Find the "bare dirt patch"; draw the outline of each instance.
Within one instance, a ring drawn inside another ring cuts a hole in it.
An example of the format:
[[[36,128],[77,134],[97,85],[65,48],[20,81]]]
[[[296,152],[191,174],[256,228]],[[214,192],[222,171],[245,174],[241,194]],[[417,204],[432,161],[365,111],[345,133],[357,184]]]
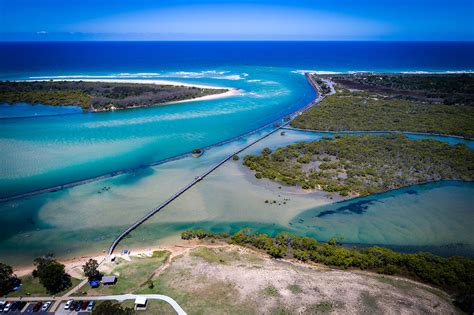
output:
[[[324,266],[312,265],[272,259],[266,256],[248,249],[235,246],[227,246],[216,248],[199,247],[186,252],[176,257],[167,269],[154,279],[154,290],[172,296],[190,314],[324,314],[386,313],[414,314],[427,313],[454,314],[455,310],[448,298],[436,289],[408,280],[369,273],[334,270]],[[145,289],[147,293],[153,290]]]

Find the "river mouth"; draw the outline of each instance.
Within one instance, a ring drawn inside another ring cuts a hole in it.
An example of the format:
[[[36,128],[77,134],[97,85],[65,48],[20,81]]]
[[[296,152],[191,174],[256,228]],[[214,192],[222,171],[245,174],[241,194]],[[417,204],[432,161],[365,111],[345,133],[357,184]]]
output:
[[[223,69],[209,69],[198,71],[166,71],[158,73],[161,79],[178,80],[188,83],[230,87],[239,89],[239,93],[228,98],[192,102],[112,112],[90,113],[79,115],[42,115],[29,119],[3,119],[0,128],[0,146],[2,150],[0,157],[0,197],[8,197],[88,179],[119,171],[128,170],[190,152],[195,148],[203,148],[230,139],[261,127],[303,107],[314,99],[315,93],[306,81],[305,77],[284,68],[246,67],[231,67]],[[37,76],[42,79],[54,78],[50,76]],[[127,80],[133,79],[133,75],[128,75]],[[53,77],[65,79],[65,75]],[[73,77],[78,80],[83,77]],[[143,80],[151,79],[146,76]]]

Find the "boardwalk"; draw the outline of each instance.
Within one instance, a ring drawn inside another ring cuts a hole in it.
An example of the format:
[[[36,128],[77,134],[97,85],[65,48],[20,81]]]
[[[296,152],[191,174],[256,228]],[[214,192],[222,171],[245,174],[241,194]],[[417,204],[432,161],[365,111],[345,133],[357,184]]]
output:
[[[308,75],[306,75],[309,82],[318,94],[317,98],[300,110],[297,111],[290,115],[288,121],[277,120],[278,126],[269,132],[260,137],[251,143],[236,151],[226,157],[204,173],[197,177],[191,182],[162,203],[150,211],[144,216],[138,220],[125,230],[118,236],[115,239],[108,249],[108,255],[111,255],[116,247],[123,238],[151,217],[169,204],[215,170],[235,155],[240,153],[248,148],[273,134],[280,129],[285,127],[295,118],[312,107],[317,104],[326,97],[321,95],[319,87],[312,77]]]

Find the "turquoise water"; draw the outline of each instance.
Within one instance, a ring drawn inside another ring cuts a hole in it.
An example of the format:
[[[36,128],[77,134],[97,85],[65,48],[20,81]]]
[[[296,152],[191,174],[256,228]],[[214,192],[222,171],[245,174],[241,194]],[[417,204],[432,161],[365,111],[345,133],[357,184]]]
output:
[[[89,72],[76,78],[165,79],[239,88],[240,94],[229,98],[105,113],[78,114],[77,109],[21,105],[15,113],[10,105],[0,105],[0,117],[10,117],[0,121],[0,196],[7,196],[88,178],[123,169],[132,169],[172,156],[237,136],[281,117],[306,105],[315,95],[303,76],[289,68],[235,66],[198,69],[172,70],[150,73],[127,73]],[[233,232],[247,226],[271,234],[286,230],[324,240],[334,236],[344,237],[344,242],[358,244],[381,244],[406,250],[427,249],[446,255],[459,254],[474,256],[474,234],[471,229],[473,223],[474,185],[469,183],[449,182],[417,186],[364,198],[338,203],[322,194],[298,194],[287,188],[278,189],[270,184],[257,181],[238,161],[230,161],[131,234],[119,247],[158,244],[168,237],[175,237],[182,230],[190,227]],[[200,159],[188,158],[158,166],[139,169],[130,173],[51,193],[0,203],[0,245],[2,261],[18,264],[30,263],[34,258],[50,251],[63,258],[105,250],[115,236],[126,227],[225,156],[255,139],[260,133],[208,151]],[[316,140],[329,134],[288,131],[284,138],[276,134],[243,153],[255,153],[267,146],[272,148],[298,141]],[[432,138],[452,144],[462,143],[474,149],[473,141],[447,137],[408,135],[412,139]],[[284,205],[265,206],[265,199],[290,200]],[[48,74],[34,74],[48,79]],[[45,117],[24,118],[20,116],[41,116]]]
[[[77,106],[52,106],[48,105],[40,104],[33,105],[25,103],[17,103],[15,104],[0,104],[0,119],[27,118],[35,118],[39,116],[61,115],[65,115],[76,114],[82,113],[82,109]]]
[[[472,225],[474,221],[472,208],[474,192],[474,184],[457,182],[445,182],[411,187],[378,195],[333,204],[338,198],[328,199],[324,194],[296,194],[285,186],[280,189],[263,181],[257,181],[251,172],[241,165],[241,160],[228,162],[136,230],[120,244],[119,248],[162,244],[167,238],[176,238],[180,231],[187,228],[203,228],[218,231],[234,232],[245,227],[251,227],[263,232],[272,234],[285,230],[304,235],[311,235],[322,241],[334,236],[344,237],[344,242],[366,245],[371,244],[381,244],[406,251],[423,249],[446,255],[459,254],[474,256]],[[222,158],[256,138],[258,134],[211,150],[199,158],[188,158],[56,192],[44,194],[0,204],[0,215],[3,227],[0,236],[0,246],[3,260],[17,264],[30,263],[34,258],[47,252],[52,252],[61,257],[71,257],[105,250],[116,235],[137,219]],[[243,154],[256,153],[265,147],[273,148],[295,142],[317,140],[327,134],[288,131],[284,137],[276,134],[248,149]],[[286,205],[265,205],[264,200],[288,200]],[[320,212],[335,211],[319,217]],[[449,139],[453,141],[464,141],[459,139]]]
[[[0,146],[2,150],[0,157],[0,196],[4,197],[84,179],[119,170],[133,168],[176,155],[188,152],[197,147],[203,147],[247,132],[277,119],[304,106],[314,98],[315,94],[304,77],[286,69],[254,67],[241,67],[237,68],[211,69],[200,71],[174,71],[152,74],[105,75],[105,78],[150,79],[155,78],[231,87],[241,89],[238,95],[224,99],[194,102],[148,108],[102,113],[40,117],[33,119],[7,119],[0,122]]]
[[[297,232],[323,240],[327,240],[332,237],[341,237],[344,243],[377,244],[402,247],[432,247],[432,250],[442,253],[450,251],[474,256],[474,233],[472,233],[472,224],[474,220],[474,183],[450,181],[434,183],[408,187],[380,194],[312,208],[294,217],[288,224]]]

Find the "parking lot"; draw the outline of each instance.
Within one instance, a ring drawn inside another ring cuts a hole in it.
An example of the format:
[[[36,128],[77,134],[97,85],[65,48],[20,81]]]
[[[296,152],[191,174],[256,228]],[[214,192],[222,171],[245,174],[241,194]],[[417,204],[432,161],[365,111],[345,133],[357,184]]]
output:
[[[53,314],[55,313],[47,311],[51,308],[52,304],[52,303],[48,304],[47,310],[46,311],[42,310],[42,308],[45,303],[41,302],[13,302],[13,303],[10,307],[9,311],[5,312],[5,310],[2,311],[2,313],[7,314],[22,314],[26,313],[45,314]]]
[[[65,307],[66,301],[62,302],[56,312],[51,312],[50,309],[54,303],[50,304],[47,311],[44,311],[41,309],[47,301],[42,302],[16,302],[12,305],[10,311],[6,312],[0,307],[0,313],[5,314],[21,314],[30,313],[46,315],[49,314],[62,314],[66,315],[87,314],[91,313],[87,310],[88,302],[82,303],[83,301],[75,301],[67,310]],[[77,307],[77,306],[78,302],[80,302],[81,307]],[[77,308],[81,310],[76,311]]]
[[[67,315],[84,314],[89,314],[91,313],[85,310],[75,311],[67,309],[66,311],[65,306],[66,302],[62,302],[57,310],[55,314]]]

